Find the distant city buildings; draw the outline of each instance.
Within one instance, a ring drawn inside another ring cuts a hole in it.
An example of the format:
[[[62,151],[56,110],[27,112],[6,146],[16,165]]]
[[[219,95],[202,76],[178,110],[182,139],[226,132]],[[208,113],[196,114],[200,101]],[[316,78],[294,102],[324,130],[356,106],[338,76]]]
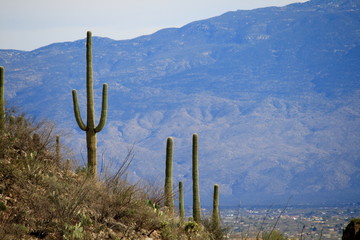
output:
[[[250,208],[228,209],[221,209],[222,223],[229,228],[229,239],[251,239],[257,236],[261,237],[262,232],[270,232],[273,228],[279,231],[289,238],[294,239],[321,239],[326,240],[341,239],[343,230],[352,218],[359,218],[360,214],[360,204],[355,205],[334,207],[317,207],[297,208],[289,207],[285,209],[271,208]]]

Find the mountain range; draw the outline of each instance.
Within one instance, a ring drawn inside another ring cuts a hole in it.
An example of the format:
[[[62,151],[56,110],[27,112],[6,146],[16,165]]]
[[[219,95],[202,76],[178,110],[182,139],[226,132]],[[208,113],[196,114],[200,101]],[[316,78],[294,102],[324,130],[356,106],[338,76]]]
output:
[[[102,37],[93,37],[93,57],[95,104],[98,118],[100,114],[102,83],[109,83],[109,111],[107,125],[98,135],[98,145],[106,166],[122,162],[130,148],[134,147],[134,159],[129,170],[134,179],[146,179],[162,187],[165,170],[165,146],[167,137],[172,136],[174,140],[174,183],[184,181],[186,204],[191,205],[191,141],[193,132],[199,134],[199,170],[202,205],[210,205],[213,185],[220,184],[221,201],[222,205],[266,205],[284,203],[291,197],[291,204],[331,204],[357,202],[360,197],[360,0],[312,0],[285,6],[227,12],[220,16],[190,23],[182,27],[164,29],[152,34],[128,40],[114,40]],[[78,129],[73,113],[71,91],[77,88],[81,110],[85,112],[85,39],[72,42],[55,43],[32,51],[0,50],[0,63],[6,70],[6,98],[9,106],[15,106],[40,119],[44,118],[54,121],[65,134],[61,139],[78,157],[85,154],[86,147],[84,133]]]

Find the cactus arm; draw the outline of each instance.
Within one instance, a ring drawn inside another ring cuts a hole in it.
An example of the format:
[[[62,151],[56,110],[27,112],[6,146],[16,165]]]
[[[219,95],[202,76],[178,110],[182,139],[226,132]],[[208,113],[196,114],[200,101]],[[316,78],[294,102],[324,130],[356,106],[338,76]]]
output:
[[[108,85],[106,84],[103,85],[102,100],[102,108],[101,115],[99,123],[95,129],[95,132],[100,132],[103,128],[106,123],[108,108]]]
[[[81,117],[81,115],[78,103],[77,93],[75,89],[73,91],[72,89],[73,102],[74,110],[74,114],[79,127],[80,127],[81,130],[86,131],[87,131],[87,128],[84,123]]]

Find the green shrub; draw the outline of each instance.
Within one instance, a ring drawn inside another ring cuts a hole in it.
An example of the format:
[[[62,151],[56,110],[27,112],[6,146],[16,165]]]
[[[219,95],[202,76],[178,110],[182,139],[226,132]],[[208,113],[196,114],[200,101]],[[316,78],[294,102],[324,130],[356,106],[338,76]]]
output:
[[[84,231],[82,225],[81,227],[81,223],[78,223],[74,225],[67,224],[66,223],[64,227],[64,231],[63,238],[66,240],[74,240],[83,239],[84,237]]]

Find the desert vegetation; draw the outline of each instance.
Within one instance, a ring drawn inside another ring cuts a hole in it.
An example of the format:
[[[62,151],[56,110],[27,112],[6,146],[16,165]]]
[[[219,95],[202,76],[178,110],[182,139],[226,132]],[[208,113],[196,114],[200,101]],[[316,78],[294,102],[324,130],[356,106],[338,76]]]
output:
[[[0,143],[0,239],[188,239],[223,239],[223,233],[219,234],[218,185],[215,186],[213,216],[203,221],[200,217],[200,204],[198,184],[197,153],[197,134],[193,134],[193,164],[194,208],[193,217],[185,221],[182,182],[179,185],[179,215],[174,208],[174,196],[172,176],[172,163],[173,139],[169,137],[166,150],[165,188],[160,190],[155,186],[140,182],[133,183],[126,180],[126,171],[133,158],[133,153],[130,149],[125,159],[119,159],[120,165],[115,171],[104,170],[98,175],[97,170],[96,133],[101,131],[105,124],[107,113],[107,84],[103,88],[103,101],[100,122],[95,126],[92,80],[91,53],[91,32],[87,33],[87,125],[81,119],[77,98],[77,92],[73,90],[73,98],[75,118],[81,130],[86,132],[88,159],[87,166],[79,166],[76,160],[62,154],[64,148],[61,144],[61,136],[57,135],[55,125],[46,121],[35,121],[24,114],[9,111],[5,107],[5,69],[0,66]]]
[[[199,224],[191,221],[183,223],[175,214],[171,214],[164,206],[164,194],[148,185],[140,183],[129,183],[125,177],[126,169],[131,161],[132,157],[130,152],[119,169],[114,173],[110,175],[103,173],[99,176],[104,180],[98,180],[89,176],[86,167],[76,165],[76,161],[72,159],[63,159],[61,153],[59,159],[57,149],[62,148],[57,137],[52,134],[53,130],[47,122],[34,123],[24,115],[14,117],[6,117],[6,122],[0,136],[1,142],[0,157],[0,239],[145,239],[146,237],[156,239],[211,239],[211,233]]]

